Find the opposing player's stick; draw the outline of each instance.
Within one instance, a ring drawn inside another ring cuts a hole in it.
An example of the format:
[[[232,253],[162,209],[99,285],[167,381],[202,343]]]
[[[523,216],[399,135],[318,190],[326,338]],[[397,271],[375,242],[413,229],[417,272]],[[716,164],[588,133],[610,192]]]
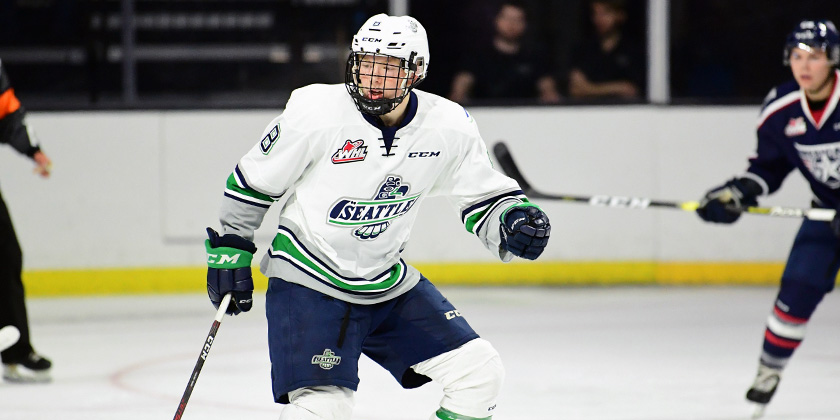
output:
[[[2,328],[0,328],[0,351],[4,351],[12,346],[19,340],[20,336],[20,331],[14,326],[9,325]]]
[[[177,409],[173,420],[180,420],[184,412],[189,399],[196,383],[201,370],[208,355],[222,320],[225,314],[232,297],[231,293],[227,293],[223,298],[221,302],[210,331],[205,340],[202,349]]]
[[[530,198],[556,200],[584,203],[595,206],[644,209],[649,207],[662,208],[669,208],[687,211],[695,211],[700,203],[696,201],[687,201],[681,202],[652,200],[647,198],[599,195],[589,196],[544,193],[534,189],[524,177],[514,161],[512,156],[506,145],[502,142],[497,142],[493,148],[494,154],[503,171],[509,176],[518,182],[524,193]],[[835,210],[815,208],[808,209],[773,206],[775,207],[746,207],[741,210],[746,213],[772,216],[804,218],[819,221],[830,221],[834,218]]]

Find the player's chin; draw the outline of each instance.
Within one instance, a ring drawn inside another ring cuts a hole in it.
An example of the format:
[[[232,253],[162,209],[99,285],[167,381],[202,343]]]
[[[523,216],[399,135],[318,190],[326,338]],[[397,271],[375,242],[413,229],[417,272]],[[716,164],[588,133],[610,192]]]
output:
[[[800,87],[806,90],[811,90],[816,85],[814,82],[814,78],[811,76],[800,76],[798,83]]]

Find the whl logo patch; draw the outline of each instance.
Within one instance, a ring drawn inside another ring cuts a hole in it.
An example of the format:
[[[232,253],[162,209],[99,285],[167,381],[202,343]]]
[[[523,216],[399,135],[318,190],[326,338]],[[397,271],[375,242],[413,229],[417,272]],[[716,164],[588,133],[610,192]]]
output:
[[[807,126],[803,117],[799,117],[794,119],[790,119],[787,125],[784,130],[785,135],[788,137],[792,137],[801,135],[805,134],[807,130]]]
[[[312,358],[311,364],[319,365],[322,369],[329,370],[335,366],[340,364],[341,360],[341,356],[337,356],[329,349],[325,349],[322,355],[314,355]]]
[[[367,146],[364,146],[364,140],[360,139],[355,141],[345,140],[345,144],[334,153],[331,158],[332,163],[337,164],[362,161],[366,158],[367,152]]]
[[[334,203],[328,215],[327,223],[340,226],[356,228],[353,233],[359,240],[371,240],[375,239],[390,226],[391,221],[406,214],[417,201],[421,194],[407,195],[410,188],[408,184],[403,184],[401,176],[397,175],[388,175],[372,199],[364,199],[343,197]]]

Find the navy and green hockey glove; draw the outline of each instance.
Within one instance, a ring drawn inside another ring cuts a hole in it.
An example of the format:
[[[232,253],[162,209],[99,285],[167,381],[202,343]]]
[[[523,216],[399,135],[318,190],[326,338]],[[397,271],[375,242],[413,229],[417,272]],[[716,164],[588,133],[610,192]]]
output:
[[[509,207],[501,216],[500,234],[501,238],[501,247],[519,257],[532,260],[537,259],[544,250],[548,242],[551,229],[548,217],[538,206],[528,203],[522,203]]]
[[[233,234],[228,234],[221,236],[209,226],[207,230],[209,237],[205,242],[208,257],[207,288],[209,297],[214,306],[218,309],[224,296],[232,292],[232,298],[226,312],[230,316],[251,310],[252,304],[253,282],[251,268],[251,261],[257,248],[252,242]]]
[[[751,179],[747,178],[733,178],[721,186],[714,188],[707,192],[700,202],[696,213],[704,220],[708,222],[730,224],[736,222],[743,211],[748,207],[758,206],[757,198],[762,192],[762,188],[758,183]]]

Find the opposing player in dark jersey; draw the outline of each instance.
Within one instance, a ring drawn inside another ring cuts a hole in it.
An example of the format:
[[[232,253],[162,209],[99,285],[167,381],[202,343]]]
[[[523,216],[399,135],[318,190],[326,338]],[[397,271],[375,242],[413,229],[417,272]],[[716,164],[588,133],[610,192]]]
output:
[[[787,38],[784,50],[784,64],[790,66],[794,79],[771,90],[766,99],[757,125],[757,153],[749,159],[749,167],[745,173],[708,192],[702,200],[697,214],[706,221],[718,223],[733,223],[740,217],[740,208],[757,205],[757,197],[777,191],[788,174],[796,168],[806,178],[814,195],[812,206],[836,210],[840,204],[840,113],[837,109],[840,92],[838,85],[840,54],[840,37],[832,22],[825,20],[807,20],[799,23]],[[833,289],[840,264],[840,219],[836,217],[831,223],[805,220],[796,237],[781,279],[780,289],[767,323],[757,376],[745,398],[759,404],[757,415],[761,413],[776,391],[783,369],[804,337],[807,323],[823,296]]]

